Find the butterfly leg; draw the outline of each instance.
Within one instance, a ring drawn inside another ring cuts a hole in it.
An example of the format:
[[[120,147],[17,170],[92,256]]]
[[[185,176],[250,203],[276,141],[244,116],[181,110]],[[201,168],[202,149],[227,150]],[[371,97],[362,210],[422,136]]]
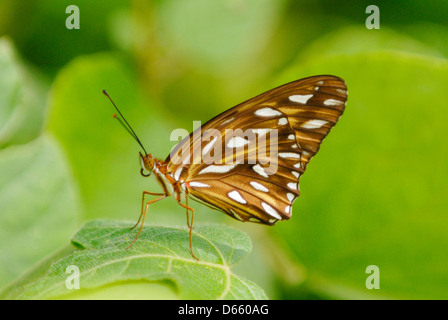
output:
[[[194,211],[194,209],[188,207],[188,193],[186,193],[186,211],[187,225],[189,229],[190,227],[189,214],[189,210],[191,209],[193,213]]]
[[[151,204],[158,201],[163,199],[167,197],[169,195],[165,194],[158,194],[160,195],[158,198],[151,200],[146,203],[146,206],[144,212],[142,210],[142,213],[139,219],[139,221],[142,220],[139,230],[137,234],[132,242],[126,249],[127,250],[133,245],[142,230],[147,213],[150,204]],[[156,194],[150,193],[145,191],[143,194],[143,200],[144,198],[145,193],[153,195],[157,195]]]
[[[147,191],[143,191],[142,196],[142,201],[141,212],[138,220],[136,224],[132,227],[131,226],[131,230],[138,226],[139,222],[140,222],[143,215],[143,211],[145,200],[145,196],[147,195],[160,196],[167,195],[163,193],[152,193]]]
[[[194,255],[192,245],[192,231],[193,227],[194,213],[194,209],[192,209],[192,212],[191,223],[189,227],[189,242],[191,255],[198,261],[200,260]]]
[[[192,241],[192,234],[193,224],[195,209],[188,206],[188,193],[186,196],[186,205],[185,205],[180,202],[180,198],[179,196],[177,200],[178,204],[185,208],[186,208],[187,218],[187,224],[189,228],[189,240],[190,250],[192,257],[199,261],[199,260],[195,255],[193,252]],[[189,209],[192,213],[191,219],[191,223],[190,224],[189,217],[189,212],[188,214]]]

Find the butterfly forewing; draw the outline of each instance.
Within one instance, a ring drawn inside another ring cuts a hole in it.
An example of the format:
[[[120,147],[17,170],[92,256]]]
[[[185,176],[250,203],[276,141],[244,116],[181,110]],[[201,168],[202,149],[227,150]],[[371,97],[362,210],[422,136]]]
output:
[[[298,182],[311,158],[316,154],[322,141],[336,123],[343,112],[347,98],[347,90],[344,80],[334,76],[316,76],[295,81],[268,91],[234,107],[212,119],[180,142],[173,150],[167,160],[168,170],[176,180],[185,186],[187,193],[195,199],[223,212],[238,220],[258,222],[266,224],[273,224],[277,221],[287,219],[291,216],[293,202],[299,195]]]

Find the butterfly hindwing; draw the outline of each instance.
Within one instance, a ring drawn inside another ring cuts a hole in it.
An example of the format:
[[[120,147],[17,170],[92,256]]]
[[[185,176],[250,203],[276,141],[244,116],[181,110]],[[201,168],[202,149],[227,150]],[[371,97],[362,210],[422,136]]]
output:
[[[292,204],[299,195],[298,182],[311,158],[316,154],[322,141],[336,123],[343,112],[347,98],[347,90],[344,80],[334,76],[316,76],[295,81],[273,89],[240,104],[215,117],[180,142],[173,150],[168,158],[168,172],[186,188],[187,193],[197,200],[226,213],[236,219],[270,224],[290,218],[292,211]],[[234,135],[229,134],[230,129]],[[258,143],[263,140],[263,144]]]

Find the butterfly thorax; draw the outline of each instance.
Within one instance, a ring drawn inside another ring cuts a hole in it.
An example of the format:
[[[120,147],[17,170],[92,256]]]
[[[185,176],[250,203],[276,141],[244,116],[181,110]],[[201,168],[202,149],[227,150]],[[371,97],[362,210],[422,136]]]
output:
[[[167,195],[176,195],[176,196],[180,195],[181,191],[181,189],[177,182],[168,172],[167,167],[167,163],[162,160],[158,159],[154,159],[154,171],[157,182],[160,184],[164,191]]]

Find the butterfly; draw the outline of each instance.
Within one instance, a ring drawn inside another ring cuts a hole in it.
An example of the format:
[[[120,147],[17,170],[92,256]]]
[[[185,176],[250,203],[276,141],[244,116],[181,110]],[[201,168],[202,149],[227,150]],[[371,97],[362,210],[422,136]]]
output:
[[[165,160],[160,159],[147,152],[136,134],[107,93],[102,91],[111,101],[120,116],[114,115],[142,148],[140,154],[142,175],[148,177],[153,173],[163,192],[158,193],[143,191],[140,216],[133,229],[141,222],[139,230],[129,247],[135,242],[142,229],[150,205],[167,197],[173,195],[178,204],[186,210],[190,241],[190,251],[193,258],[199,260],[193,252],[192,233],[195,210],[187,204],[190,198],[224,213],[237,220],[272,225],[281,220],[288,220],[292,214],[292,205],[299,195],[299,180],[305,171],[311,159],[318,151],[323,140],[342,115],[345,108],[348,93],[345,81],[338,77],[329,75],[318,75],[294,81],[270,90],[240,104],[218,115],[180,141],[173,149]],[[152,200],[146,201],[147,196],[155,196]]]

